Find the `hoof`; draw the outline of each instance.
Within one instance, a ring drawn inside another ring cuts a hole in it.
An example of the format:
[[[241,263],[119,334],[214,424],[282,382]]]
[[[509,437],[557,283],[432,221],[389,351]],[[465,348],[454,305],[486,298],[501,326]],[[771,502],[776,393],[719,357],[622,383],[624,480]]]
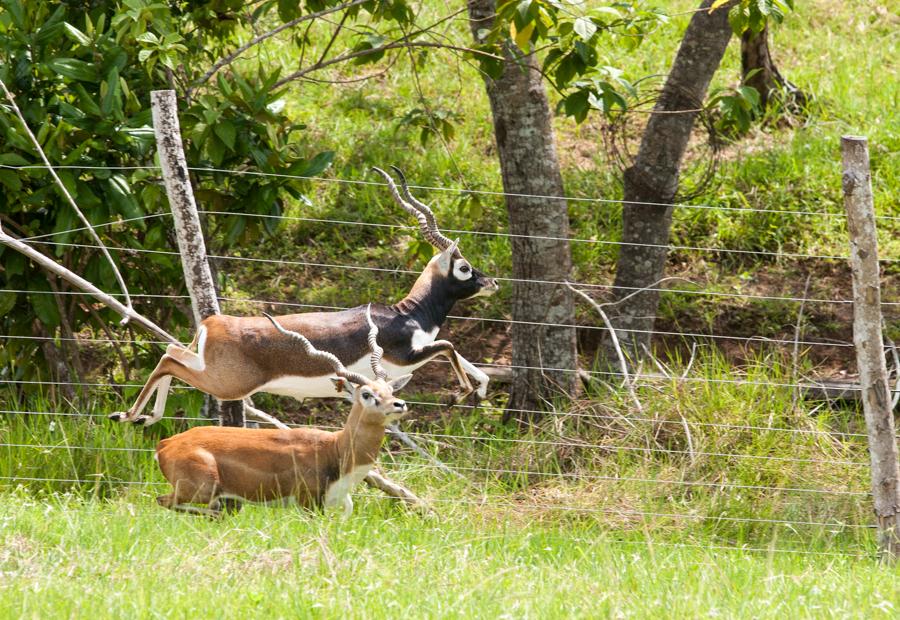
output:
[[[473,410],[480,408],[482,403],[485,399],[481,394],[473,393],[468,396],[467,400],[467,404],[472,407]]]
[[[133,425],[138,426],[148,426],[152,423],[151,419],[147,416],[141,415],[132,420],[131,421]]]
[[[116,413],[109,414],[108,417],[109,420],[117,422],[124,422],[127,418],[127,414],[124,412],[114,412]]]

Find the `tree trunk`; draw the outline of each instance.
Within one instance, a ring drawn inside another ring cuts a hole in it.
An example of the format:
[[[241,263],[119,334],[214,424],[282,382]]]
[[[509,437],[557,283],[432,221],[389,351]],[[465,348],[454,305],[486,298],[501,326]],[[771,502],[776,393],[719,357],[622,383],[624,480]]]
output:
[[[792,112],[797,113],[808,103],[808,97],[795,85],[783,77],[774,63],[770,53],[768,24],[760,33],[754,33],[749,29],[743,33],[741,45],[742,84],[755,88],[759,92],[761,110],[766,110],[773,93],[782,97],[785,107]]]
[[[511,233],[513,278],[512,319],[512,362],[515,367],[506,419],[527,417],[516,409],[538,410],[546,407],[545,399],[555,396],[571,396],[575,392],[577,360],[574,327],[550,327],[547,323],[572,325],[574,321],[574,300],[565,285],[517,281],[523,279],[561,282],[569,278],[571,267],[567,203],[560,199],[534,198],[528,196],[563,196],[563,188],[552,125],[550,108],[535,57],[522,55],[516,48],[508,47],[505,52],[507,62],[501,77],[495,80],[485,76],[485,83],[491,107]],[[496,7],[495,0],[468,0],[471,31],[478,40],[478,30],[492,28]]]
[[[615,280],[616,299],[621,299],[642,288],[651,287],[663,278],[672,217],[672,207],[641,203],[672,204],[678,187],[680,166],[696,119],[696,112],[670,113],[695,109],[697,101],[703,101],[710,82],[721,61],[732,33],[727,17],[730,4],[711,12],[704,10],[694,13],[683,38],[672,67],[654,110],[667,113],[651,115],[644,132],[637,157],[624,176],[623,233]],[[622,346],[638,359],[650,342],[660,298],[659,290],[638,293],[614,307],[613,323],[618,330],[634,330],[618,333]],[[714,0],[703,0],[700,8],[707,9]]]

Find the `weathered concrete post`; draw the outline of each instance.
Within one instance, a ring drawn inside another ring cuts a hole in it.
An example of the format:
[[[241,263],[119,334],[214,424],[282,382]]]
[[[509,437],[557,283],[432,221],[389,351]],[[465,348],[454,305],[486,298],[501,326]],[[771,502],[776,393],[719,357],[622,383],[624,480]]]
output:
[[[876,226],[866,137],[844,136],[842,142],[843,175],[842,180],[845,208],[847,213],[851,247],[850,260],[853,278],[854,338],[870,455],[873,500],[879,533],[879,549],[883,560],[892,563],[900,556],[900,473],[894,421],[891,410],[882,325],[880,281]]]
[[[177,114],[177,102],[174,90],[151,91],[151,110],[163,177],[174,220],[176,234],[186,282],[192,303],[195,325],[199,325],[202,319],[220,312],[213,280],[207,257],[205,244],[187,167]],[[238,401],[226,401],[219,404],[219,415],[221,423],[226,426],[244,426],[243,402]]]

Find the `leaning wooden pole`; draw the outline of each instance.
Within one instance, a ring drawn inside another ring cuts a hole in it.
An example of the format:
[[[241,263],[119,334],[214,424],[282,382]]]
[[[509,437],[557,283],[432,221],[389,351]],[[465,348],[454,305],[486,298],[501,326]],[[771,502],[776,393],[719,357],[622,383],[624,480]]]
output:
[[[850,237],[850,260],[853,280],[854,338],[870,455],[873,500],[879,534],[879,550],[883,560],[892,564],[900,555],[900,472],[894,422],[891,410],[882,325],[880,281],[876,226],[866,137],[845,136],[841,139],[843,168],[842,183]]]
[[[177,113],[177,102],[174,90],[157,90],[151,92],[151,111],[164,182],[174,220],[176,235],[186,282],[190,296],[196,326],[205,318],[220,313],[214,284],[206,253],[205,243],[187,168]],[[243,402],[238,401],[223,401],[219,407],[220,422],[226,426],[244,426]]]

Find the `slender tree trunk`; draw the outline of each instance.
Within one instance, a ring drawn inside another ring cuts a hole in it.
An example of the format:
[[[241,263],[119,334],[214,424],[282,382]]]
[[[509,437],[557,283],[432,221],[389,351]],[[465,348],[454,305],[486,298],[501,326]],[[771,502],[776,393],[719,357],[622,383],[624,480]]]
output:
[[[526,196],[563,196],[563,188],[552,125],[550,108],[535,57],[521,55],[517,49],[507,48],[507,65],[500,79],[485,78],[492,114],[504,189],[507,194],[506,201],[512,239],[513,278],[561,282],[569,277],[571,265],[567,203],[560,199],[534,198]],[[512,317],[514,321],[511,331],[514,374],[506,419],[524,417],[517,409],[536,410],[545,408],[545,399],[557,395],[571,396],[575,391],[577,359],[574,327],[550,327],[546,324],[574,324],[574,304],[571,294],[564,285],[514,281],[513,286]],[[473,36],[477,39],[479,30],[491,28],[495,17],[496,0],[469,0],[468,9]]]
[[[795,85],[783,77],[772,59],[769,46],[769,29],[767,24],[760,33],[754,33],[749,29],[743,33],[741,45],[742,79],[743,84],[754,88],[760,93],[760,108],[765,111],[773,95],[783,97],[786,108],[793,112],[799,112],[808,102],[808,96]]]
[[[637,157],[624,174],[623,238],[614,282],[617,299],[621,299],[639,289],[651,287],[663,277],[672,218],[672,207],[646,203],[672,204],[678,187],[680,166],[694,125],[696,102],[704,100],[710,82],[721,61],[732,33],[727,17],[730,4],[711,12],[704,10],[694,13],[683,38],[672,67],[654,110],[667,113],[652,114],[645,129]],[[659,291],[651,290],[634,295],[615,307],[613,323],[621,331],[619,338],[624,348],[629,349],[633,356],[640,357],[644,346],[649,346],[660,297]],[[703,0],[700,8],[708,8],[714,0]]]

